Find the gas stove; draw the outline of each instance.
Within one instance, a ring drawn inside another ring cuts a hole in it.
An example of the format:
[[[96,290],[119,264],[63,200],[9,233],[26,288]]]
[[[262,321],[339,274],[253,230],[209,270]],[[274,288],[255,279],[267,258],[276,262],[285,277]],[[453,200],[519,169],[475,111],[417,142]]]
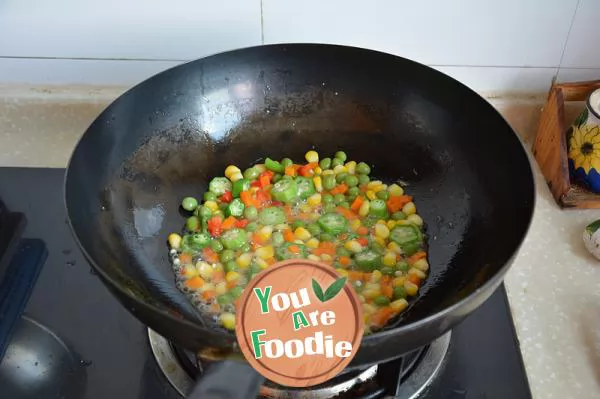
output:
[[[62,195],[64,169],[0,168],[0,197],[11,212],[9,220],[0,225],[0,357],[5,353],[0,363],[0,396],[13,399],[38,398],[75,398],[90,399],[111,398],[180,399],[188,392],[211,361],[200,359],[144,326],[115,300],[94,274],[75,244],[67,225]],[[270,398],[492,398],[531,398],[505,291],[502,285],[488,301],[453,330],[427,346],[394,361],[341,375],[323,385],[306,389],[290,389],[266,382],[261,389],[261,397]],[[23,239],[15,239],[23,232]]]

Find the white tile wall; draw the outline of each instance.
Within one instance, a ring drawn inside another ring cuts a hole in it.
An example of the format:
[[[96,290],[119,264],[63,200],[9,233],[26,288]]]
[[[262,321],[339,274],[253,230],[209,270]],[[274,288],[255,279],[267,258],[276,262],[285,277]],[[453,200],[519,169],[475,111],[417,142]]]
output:
[[[419,0],[374,0],[370,1],[346,0],[223,0],[215,3],[205,0],[52,0],[5,0],[0,3],[0,83],[14,83],[132,85],[160,71],[182,62],[217,52],[264,43],[303,42],[335,43],[372,48],[406,57],[430,65],[481,92],[523,91],[530,92],[546,92],[554,75],[560,80],[600,79],[600,52],[595,50],[596,39],[600,34],[600,25],[594,22],[600,14],[600,0]]]

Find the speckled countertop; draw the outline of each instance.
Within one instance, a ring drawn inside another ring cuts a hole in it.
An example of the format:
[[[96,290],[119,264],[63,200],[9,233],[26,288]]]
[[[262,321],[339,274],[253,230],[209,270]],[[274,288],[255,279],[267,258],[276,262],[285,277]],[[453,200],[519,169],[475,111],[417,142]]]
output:
[[[533,223],[523,246],[505,280],[514,319],[531,388],[534,398],[600,398],[600,264],[586,252],[581,239],[584,226],[595,218],[600,218],[600,211],[560,210],[555,203],[536,164],[534,163],[538,195]],[[88,125],[110,101],[123,92],[124,88],[100,88],[78,87],[56,88],[36,88],[0,86],[0,166],[51,167],[65,167],[76,142]],[[535,133],[542,102],[539,97],[487,98],[505,117],[530,148]]]

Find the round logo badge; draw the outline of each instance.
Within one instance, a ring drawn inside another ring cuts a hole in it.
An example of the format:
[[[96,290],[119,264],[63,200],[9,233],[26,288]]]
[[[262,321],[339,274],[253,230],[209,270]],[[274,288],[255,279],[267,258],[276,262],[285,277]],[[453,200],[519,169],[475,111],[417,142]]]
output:
[[[330,266],[302,259],[294,259],[274,265],[253,278],[240,299],[236,315],[236,336],[242,352],[249,363],[268,380],[281,385],[293,387],[306,387],[319,384],[333,378],[348,365],[358,350],[363,334],[363,324],[362,305],[352,287]]]

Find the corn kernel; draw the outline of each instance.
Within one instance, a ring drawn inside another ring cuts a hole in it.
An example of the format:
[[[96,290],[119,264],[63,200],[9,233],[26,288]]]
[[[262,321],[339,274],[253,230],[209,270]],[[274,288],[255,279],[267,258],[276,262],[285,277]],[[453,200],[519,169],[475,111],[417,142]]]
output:
[[[352,252],[357,253],[362,251],[363,249],[362,245],[357,241],[355,240],[349,240],[344,244],[344,248]]]
[[[239,180],[243,179],[243,176],[241,172],[238,172],[231,175],[230,180],[233,182],[235,182]]]
[[[230,166],[227,166],[224,173],[227,178],[231,179],[231,176],[235,173],[241,173],[241,171],[237,166],[233,165],[228,165]]]
[[[344,269],[340,268],[337,268],[336,271],[339,275],[343,277],[347,277],[348,276],[348,272]]]
[[[284,223],[273,226],[275,227],[273,228],[278,231],[283,231],[288,229],[289,228],[288,224]]]
[[[210,280],[211,279],[214,272],[214,270],[212,266],[208,263],[203,261],[198,261],[196,264],[196,268],[201,277],[206,280]]]
[[[211,210],[213,212],[214,212],[220,209],[219,208],[218,204],[215,201],[209,200],[210,201],[205,201],[204,206]]]
[[[173,233],[168,236],[168,242],[171,248],[174,249],[179,249],[181,245],[182,239],[182,238],[179,234]]]
[[[402,212],[406,214],[408,216],[416,213],[416,207],[414,203],[415,202],[408,202],[407,205],[406,203],[402,209]]]
[[[370,281],[373,283],[375,283],[379,282],[382,276],[382,273],[378,270],[374,270],[371,275]]]
[[[306,246],[313,249],[319,248],[318,247],[320,243],[319,240],[313,237],[314,238],[310,238],[307,242],[306,240]]]
[[[264,259],[260,258],[256,258],[255,261],[258,266],[262,269],[266,269],[269,265],[269,263]]]
[[[386,221],[382,219],[378,219],[380,220],[377,220],[376,224],[381,224],[385,225],[386,223]]]
[[[366,289],[362,292],[362,296],[367,299],[373,299],[381,295],[381,291],[378,289]]]
[[[395,252],[388,250],[385,254],[383,258],[383,264],[386,266],[395,266],[396,262],[397,255]]]
[[[375,187],[379,186],[383,184],[382,181],[376,180],[372,181],[371,181],[367,184],[367,188],[370,189],[374,188]]]
[[[257,187],[251,187],[249,191],[252,193],[250,194],[256,194],[256,192],[260,189]]]
[[[402,276],[397,276],[399,277],[394,278],[392,282],[393,286],[396,287],[403,287],[406,281],[406,277]]]
[[[389,186],[388,190],[391,196],[402,196],[404,193],[404,191],[402,187],[397,184],[393,184]]]
[[[304,241],[299,239],[297,239],[293,241],[295,242],[293,243],[304,245]]]
[[[236,259],[236,263],[237,263],[239,267],[244,269],[248,267],[252,261],[253,255],[252,253],[243,253]]]
[[[390,308],[396,312],[400,312],[407,308],[408,306],[408,302],[403,298],[401,298],[390,303]]]
[[[326,254],[322,254],[320,257],[323,262],[331,262],[333,260],[331,256],[332,255]]]
[[[396,225],[412,225],[412,223],[410,221],[406,220],[397,220],[396,223]]]
[[[360,219],[356,218],[358,219],[353,219],[350,223],[350,225],[353,230],[357,230],[361,225]]]
[[[376,224],[374,228],[375,234],[376,236],[385,239],[389,238],[390,232],[388,228],[385,224]]]
[[[323,176],[329,175],[333,175],[334,174],[333,170],[329,169],[325,170],[322,173]]]
[[[427,260],[425,259],[418,259],[414,264],[413,262],[412,267],[422,271],[426,273],[429,269],[429,264]]]
[[[295,237],[300,240],[305,241],[311,238],[311,234],[308,230],[303,227],[298,227],[294,232]]]
[[[221,282],[215,285],[215,293],[218,295],[222,295],[226,293],[227,291],[227,289],[226,282]]]
[[[364,303],[366,304],[363,304],[363,314],[366,315],[370,315],[376,312],[377,311],[377,307],[373,305]]]
[[[273,230],[272,226],[263,226],[258,232],[258,236],[260,240],[264,242],[270,239],[272,234]]]
[[[334,174],[345,173],[347,173],[347,168],[343,165],[337,165],[333,170]]]
[[[314,177],[313,178],[313,182],[315,186],[316,191],[318,192],[322,192],[323,188],[322,183],[322,179],[320,176],[316,176]]]
[[[412,214],[407,217],[407,220],[416,225],[417,226],[422,226],[423,224],[423,219],[417,214]]]
[[[212,266],[215,272],[222,272],[223,270],[223,265],[221,263],[217,262],[218,263],[212,264]]]
[[[387,246],[387,248],[397,254],[401,254],[402,252],[402,251],[399,245],[396,243],[392,241]]]
[[[346,163],[345,166],[349,174],[355,174],[355,171],[357,164],[355,161],[350,161]]]
[[[386,243],[385,239],[384,239],[380,237],[374,237],[374,240],[380,245],[384,247],[385,247]]]
[[[321,202],[321,194],[317,193],[314,194],[307,198],[307,204],[313,206],[319,205]]]
[[[274,250],[273,246],[269,245],[267,246],[261,247],[256,249],[255,253],[259,258],[266,259],[272,258],[274,255]]]
[[[223,327],[229,330],[235,330],[235,315],[231,313],[227,312],[220,314],[220,322]]]
[[[409,281],[405,281],[404,283],[404,287],[406,291],[407,295],[412,296],[416,296],[418,292],[419,287],[415,284]]]
[[[266,171],[266,168],[264,164],[257,164],[253,167],[260,173],[262,173]]]
[[[369,200],[375,200],[377,198],[375,192],[371,190],[367,190],[369,191],[366,191],[366,195]]]
[[[183,268],[183,274],[187,279],[198,276],[198,270],[192,265],[184,265]]]
[[[408,275],[413,275],[418,277],[419,279],[424,280],[427,276],[424,272],[416,268],[412,267],[408,272]]]
[[[232,282],[236,281],[240,278],[240,274],[234,271],[231,271],[226,274],[225,278],[227,282]]]
[[[386,190],[387,186],[383,184],[379,185],[377,185],[372,188],[372,192],[373,191],[376,193]]]
[[[369,201],[365,201],[361,206],[359,209],[359,212],[358,212],[360,216],[364,217],[368,215],[370,208],[370,203]]]
[[[305,157],[306,161],[310,163],[317,162],[319,162],[319,156],[317,152],[313,150],[306,152]]]
[[[304,204],[300,206],[300,208],[301,212],[306,213],[310,213],[312,210],[309,204]]]
[[[318,262],[322,259],[318,256],[313,254],[309,254],[307,258],[310,260]]]
[[[315,167],[314,171],[315,175],[320,175],[322,173],[322,169],[318,166],[316,167]]]
[[[393,229],[396,225],[396,221],[392,220],[388,220],[386,224],[389,230]]]

